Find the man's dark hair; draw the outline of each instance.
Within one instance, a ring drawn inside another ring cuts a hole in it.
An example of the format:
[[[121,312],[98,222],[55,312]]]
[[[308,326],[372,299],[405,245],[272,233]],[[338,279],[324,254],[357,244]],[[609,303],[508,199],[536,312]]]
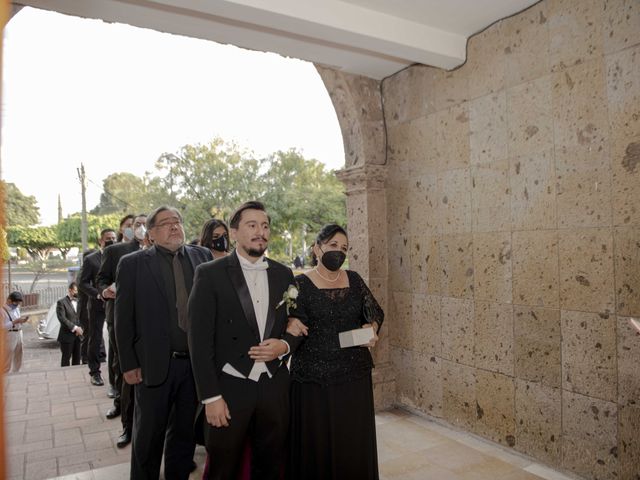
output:
[[[347,232],[344,228],[339,225],[335,224],[328,224],[323,226],[316,236],[315,244],[319,246],[328,243],[336,234],[340,233],[348,238]],[[312,248],[311,252],[312,260],[311,262],[313,266],[318,265],[318,260]]]
[[[211,218],[204,224],[201,233],[199,240],[199,245],[209,248],[211,247],[213,239],[213,231],[217,228],[221,226],[223,227],[225,231],[227,236],[227,241],[229,236],[229,230],[225,222],[219,219]]]
[[[13,302],[23,302],[23,296],[21,292],[17,291],[14,291],[9,294],[8,299]]]
[[[165,205],[164,205],[157,208],[153,211],[147,216],[144,214],[140,214],[135,217],[143,216],[147,217],[146,228],[148,230],[154,227],[156,222],[157,215],[165,211],[169,211],[177,214],[178,217],[181,223],[183,222],[183,218],[180,212],[177,208]]]
[[[264,204],[258,201],[247,201],[239,207],[232,215],[230,221],[230,228],[237,229],[241,220],[242,214],[245,210],[250,210],[250,209],[262,211],[266,213],[266,209]],[[268,221],[270,225],[271,220],[270,216],[267,215]]]
[[[101,230],[100,234],[100,238],[102,238],[106,233],[111,232],[116,233],[114,229],[110,228],[106,228],[102,230]]]
[[[71,288],[77,287],[77,283],[74,281],[69,284],[68,289],[73,289]]]

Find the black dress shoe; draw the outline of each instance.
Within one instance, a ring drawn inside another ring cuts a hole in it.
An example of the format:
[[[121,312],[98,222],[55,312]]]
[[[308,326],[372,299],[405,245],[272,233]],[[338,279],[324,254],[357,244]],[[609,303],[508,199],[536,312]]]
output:
[[[109,385],[108,390],[107,396],[110,398],[115,398],[118,396],[118,392],[117,391],[113,385]]]
[[[113,407],[107,411],[106,416],[107,419],[112,419],[118,417],[121,413],[121,412],[120,408],[116,407]]]
[[[121,435],[118,439],[116,444],[118,448],[123,448],[127,446],[131,441],[131,434],[130,429],[125,428],[122,434]]]
[[[102,386],[104,385],[104,381],[103,380],[99,374],[98,374],[91,376],[91,384],[95,386]]]

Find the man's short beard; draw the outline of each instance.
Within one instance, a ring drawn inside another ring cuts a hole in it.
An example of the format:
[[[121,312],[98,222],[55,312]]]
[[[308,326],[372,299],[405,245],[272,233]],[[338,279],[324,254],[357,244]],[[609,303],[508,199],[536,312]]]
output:
[[[266,248],[260,249],[249,248],[243,247],[243,248],[248,255],[255,258],[258,258],[262,256],[266,250]]]

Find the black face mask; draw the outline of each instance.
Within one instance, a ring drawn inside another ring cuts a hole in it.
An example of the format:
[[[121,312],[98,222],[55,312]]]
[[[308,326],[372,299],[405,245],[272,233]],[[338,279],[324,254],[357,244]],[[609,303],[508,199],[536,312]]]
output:
[[[340,269],[346,258],[346,254],[341,251],[327,251],[329,252],[324,252],[321,258],[321,262],[328,270],[332,271],[336,271]]]
[[[115,242],[112,240],[106,240],[104,243],[104,248],[108,247],[109,246],[114,244]]]
[[[212,240],[211,247],[214,251],[224,252],[228,251],[228,242],[227,238],[224,234],[223,236],[219,237],[216,239]]]

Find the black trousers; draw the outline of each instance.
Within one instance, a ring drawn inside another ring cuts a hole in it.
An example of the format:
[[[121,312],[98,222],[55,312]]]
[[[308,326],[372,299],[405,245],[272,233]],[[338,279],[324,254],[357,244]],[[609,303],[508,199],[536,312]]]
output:
[[[134,387],[136,405],[133,426],[131,471],[131,480],[155,480],[159,479],[161,462],[164,449],[164,479],[187,480],[190,473],[195,447],[193,425],[197,404],[197,398],[190,361],[186,359],[171,359],[167,380],[161,385],[150,387],[140,383]]]
[[[238,478],[246,439],[250,439],[252,452],[251,469],[251,477],[263,480],[279,480],[286,457],[286,443],[289,421],[289,373],[287,367],[282,365],[271,379],[264,373],[258,382],[234,377],[223,373],[220,380],[223,397],[229,409],[231,418],[228,427],[213,427],[204,421],[204,439],[210,461],[208,478],[217,480]]]
[[[105,319],[105,314],[103,309],[91,308],[89,312],[89,329],[88,333],[85,337],[89,336],[87,355],[89,369],[90,375],[98,375],[101,373],[100,368],[100,361],[103,338],[103,331]]]
[[[77,336],[70,342],[60,342],[60,349],[62,354],[61,359],[61,366],[63,367],[73,365],[79,365],[81,358],[81,339]]]
[[[88,334],[90,330],[88,308],[85,302],[84,307],[80,309],[79,316],[79,323],[84,333],[83,338],[81,341],[81,359],[83,363],[88,363],[88,356],[89,336]],[[82,302],[78,302],[79,304]]]
[[[112,323],[110,329],[108,323],[110,349],[109,353],[112,358],[112,365],[114,372],[114,386],[119,395],[114,400],[114,407],[121,409],[121,420],[123,429],[131,429],[133,424],[134,409],[135,401],[134,390],[132,386],[124,382],[122,373],[120,367],[116,340],[115,335],[115,330]]]

